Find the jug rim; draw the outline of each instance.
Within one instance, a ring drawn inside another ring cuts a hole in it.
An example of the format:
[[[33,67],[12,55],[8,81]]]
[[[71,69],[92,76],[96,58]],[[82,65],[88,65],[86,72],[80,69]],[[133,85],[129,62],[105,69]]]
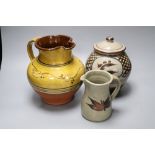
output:
[[[98,86],[101,86],[106,85],[111,83],[113,79],[113,76],[108,72],[104,70],[91,70],[89,71],[84,74],[84,78],[81,78],[82,81],[86,81],[91,84]],[[91,73],[93,73],[94,72],[99,72],[97,73],[101,72],[99,73],[104,73],[108,75],[110,78],[110,80],[109,81],[104,83],[100,83],[100,84],[92,82],[85,77],[87,76]]]
[[[66,50],[70,50],[74,48],[76,44],[75,43],[71,37],[66,35],[61,35],[61,34],[59,35],[49,35],[38,38],[35,42],[35,47],[38,49],[45,51],[50,51],[55,50],[61,48],[65,49]]]

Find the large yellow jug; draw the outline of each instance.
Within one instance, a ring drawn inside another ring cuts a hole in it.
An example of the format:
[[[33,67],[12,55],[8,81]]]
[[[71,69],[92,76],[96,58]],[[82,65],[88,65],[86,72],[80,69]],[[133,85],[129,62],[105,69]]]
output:
[[[32,40],[28,42],[27,49],[31,62],[28,67],[27,72],[28,79],[30,83],[33,88],[42,98],[46,103],[54,105],[58,105],[67,103],[72,100],[74,95],[81,85],[80,77],[84,74],[84,66],[82,62],[76,57],[72,55],[72,50],[75,46],[75,44],[72,39],[71,37],[63,35],[58,35],[56,36],[47,36],[39,38],[32,39]],[[39,51],[39,55],[36,57],[34,56],[32,48],[34,42],[35,46]]]

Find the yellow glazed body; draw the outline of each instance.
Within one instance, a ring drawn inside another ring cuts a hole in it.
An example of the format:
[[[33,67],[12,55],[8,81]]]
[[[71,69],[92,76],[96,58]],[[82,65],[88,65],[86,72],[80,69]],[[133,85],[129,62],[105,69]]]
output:
[[[28,67],[27,72],[28,79],[30,83],[33,88],[43,99],[46,103],[56,105],[64,104],[69,102],[73,97],[75,93],[79,88],[81,84],[80,78],[84,73],[85,72],[83,63],[76,57],[72,55],[72,53],[71,49],[75,46],[72,40],[68,40],[62,36],[58,35],[60,36],[49,36],[41,38],[37,43],[37,39],[29,41],[28,46],[28,54],[31,60],[31,62]],[[32,47],[32,43],[34,42],[36,46],[39,50],[39,55],[35,58],[33,54]],[[59,46],[62,44],[64,46]]]
[[[78,58],[74,57],[73,58],[68,64],[60,66],[53,66],[53,67],[46,65],[41,64],[38,60],[38,58],[36,58],[29,64],[27,72],[29,81],[33,85],[41,88],[48,89],[47,92],[52,93],[62,93],[61,89],[63,89],[67,90],[67,88],[70,88],[77,85],[78,84],[80,84],[80,78],[84,73],[84,66],[80,60]]]

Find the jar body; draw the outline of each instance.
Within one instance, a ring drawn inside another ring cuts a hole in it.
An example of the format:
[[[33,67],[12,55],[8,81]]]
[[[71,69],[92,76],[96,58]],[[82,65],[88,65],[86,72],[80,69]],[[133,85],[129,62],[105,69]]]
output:
[[[29,65],[27,71],[28,80],[33,88],[42,98],[45,102],[49,104],[58,105],[67,103],[72,99],[74,95],[81,85],[80,77],[84,74],[84,66],[81,61],[77,58],[73,56],[72,61],[69,62],[69,63],[56,66],[52,66],[40,63],[38,59],[38,58],[33,59],[31,63]]]
[[[104,53],[98,53],[95,49],[90,55],[87,60],[86,65],[86,71],[93,70],[105,70],[114,75],[118,77],[119,77],[122,86],[124,85],[130,74],[131,70],[131,64],[130,60],[125,51],[123,51],[119,53],[112,54]]]

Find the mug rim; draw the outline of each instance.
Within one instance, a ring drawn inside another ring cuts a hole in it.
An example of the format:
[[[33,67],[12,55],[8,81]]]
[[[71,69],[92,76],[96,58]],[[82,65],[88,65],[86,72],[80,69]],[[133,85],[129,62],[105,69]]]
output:
[[[91,84],[98,86],[101,86],[109,84],[113,81],[113,77],[112,74],[111,74],[108,72],[104,70],[91,70],[87,72],[86,72],[84,76],[85,78],[85,82],[86,81]],[[85,77],[88,76],[90,73],[94,73],[92,72],[96,72],[100,73],[98,72],[103,73],[109,76],[110,78],[110,80],[109,81],[102,84],[99,84],[92,82]]]

